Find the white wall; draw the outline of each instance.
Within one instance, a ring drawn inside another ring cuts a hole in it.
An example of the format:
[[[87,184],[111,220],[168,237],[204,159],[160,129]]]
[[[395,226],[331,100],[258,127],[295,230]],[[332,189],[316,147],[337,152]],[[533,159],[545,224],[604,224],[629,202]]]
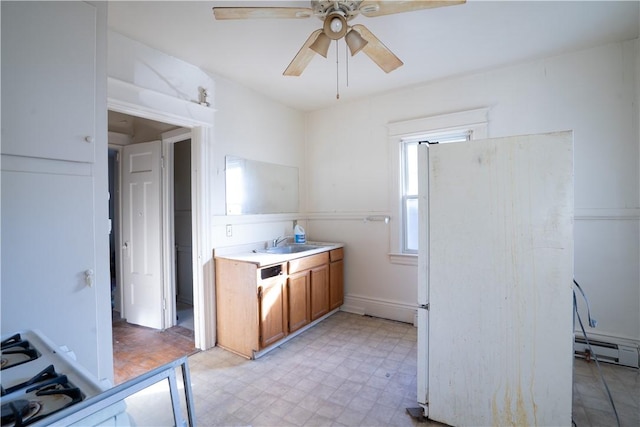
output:
[[[286,234],[292,234],[293,220],[301,218],[299,214],[225,216],[225,155],[233,155],[249,159],[299,168],[300,186],[300,212],[304,211],[305,196],[303,191],[306,171],[305,158],[305,126],[303,113],[270,100],[255,92],[224,78],[216,77],[216,123],[214,135],[211,179],[213,183],[212,200],[212,227],[211,234],[214,249],[258,242],[264,242]],[[226,227],[229,223],[232,227],[232,236],[227,238]]]
[[[214,87],[213,79],[206,72],[195,66],[159,51],[113,31],[108,31],[109,42],[108,69],[109,78],[118,80],[176,98],[189,101],[197,101],[199,97],[199,88],[201,87],[208,90],[211,100],[214,96]]]
[[[396,250],[389,247],[389,235],[396,228],[395,201],[391,200],[392,166],[386,124],[393,122],[489,106],[488,137],[573,130],[575,149],[575,277],[585,290],[590,300],[592,312],[599,322],[596,333],[640,342],[639,197],[638,62],[638,40],[596,48],[470,75],[448,79],[310,113],[308,119],[307,144],[309,233],[311,237],[346,242],[346,299],[351,309],[411,321],[407,308],[416,302],[416,267],[391,263],[387,254]],[[392,224],[362,222],[362,217],[375,212],[392,213]]]

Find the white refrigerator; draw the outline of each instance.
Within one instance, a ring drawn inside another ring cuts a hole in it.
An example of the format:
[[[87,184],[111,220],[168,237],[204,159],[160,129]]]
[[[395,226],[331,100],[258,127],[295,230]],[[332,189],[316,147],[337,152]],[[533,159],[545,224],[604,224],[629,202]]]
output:
[[[571,424],[573,339],[572,293],[573,267],[573,136],[572,131],[445,144],[421,144],[419,150],[419,225],[418,344],[418,402],[429,419],[456,426],[521,425],[559,426]]]

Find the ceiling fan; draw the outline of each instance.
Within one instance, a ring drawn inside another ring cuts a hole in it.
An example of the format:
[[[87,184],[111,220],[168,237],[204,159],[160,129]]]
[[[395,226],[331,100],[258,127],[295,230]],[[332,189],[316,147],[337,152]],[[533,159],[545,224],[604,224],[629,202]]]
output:
[[[331,41],[344,38],[352,56],[362,51],[383,70],[388,73],[403,65],[402,61],[394,54],[374,35],[362,24],[349,25],[348,23],[359,14],[369,17],[373,17],[465,3],[466,0],[395,0],[387,1],[365,0],[339,1],[321,0],[311,0],[311,8],[291,7],[213,7],[214,18],[219,20],[240,19],[300,19],[314,16],[323,21],[323,27],[312,32],[283,74],[287,76],[300,76],[316,53],[326,57]]]

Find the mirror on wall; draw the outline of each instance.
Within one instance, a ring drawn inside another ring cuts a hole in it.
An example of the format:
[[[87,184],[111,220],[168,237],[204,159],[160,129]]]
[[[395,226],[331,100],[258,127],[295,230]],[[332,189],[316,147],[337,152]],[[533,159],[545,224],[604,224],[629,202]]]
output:
[[[225,161],[226,197],[226,215],[266,214],[285,213],[294,213],[298,212],[299,195],[298,168],[246,159],[234,156],[226,156]]]

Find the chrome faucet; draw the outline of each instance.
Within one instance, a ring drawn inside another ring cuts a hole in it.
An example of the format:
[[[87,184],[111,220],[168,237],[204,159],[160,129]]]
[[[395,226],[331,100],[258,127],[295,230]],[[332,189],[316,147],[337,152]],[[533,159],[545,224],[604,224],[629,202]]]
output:
[[[282,242],[292,236],[289,236],[285,235],[277,238],[272,241],[272,247],[276,247]]]

